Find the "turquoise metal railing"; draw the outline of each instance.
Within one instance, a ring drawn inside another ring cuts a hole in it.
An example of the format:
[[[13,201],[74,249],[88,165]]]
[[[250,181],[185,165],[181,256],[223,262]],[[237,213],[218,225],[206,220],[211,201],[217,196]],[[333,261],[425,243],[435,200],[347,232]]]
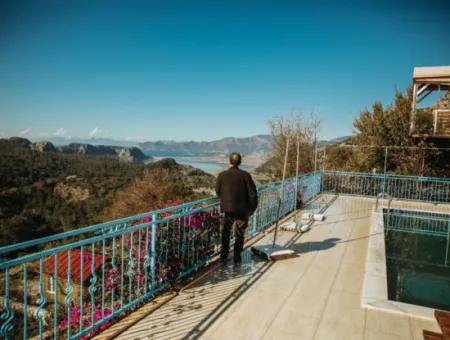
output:
[[[109,326],[113,319],[126,313],[151,298],[174,282],[191,274],[206,263],[220,250],[220,208],[217,198],[211,197],[205,199],[108,222],[17,244],[1,247],[0,278],[1,285],[0,292],[1,318],[0,335],[6,339],[24,338],[61,338],[72,339],[89,336]],[[294,210],[299,196],[305,202],[319,194],[321,189],[321,171],[295,178],[288,179],[284,191],[281,213],[282,217]],[[271,183],[258,188],[259,204],[247,231],[247,237],[254,236],[275,222],[280,183]]]
[[[395,199],[420,201],[438,203],[450,203],[450,179],[425,177],[405,176],[386,174],[376,174],[328,171],[323,171],[322,176],[322,191],[327,192],[336,191],[341,194],[345,194],[376,197],[381,193],[387,194]]]
[[[427,265],[445,267],[450,267],[450,260],[449,256],[450,246],[450,214],[441,212],[392,208],[382,209],[383,215],[384,230],[386,237],[386,244],[389,244],[390,248],[387,252],[387,260],[400,261],[405,265],[417,265],[422,266]]]
[[[417,234],[435,236],[448,237],[450,233],[450,214],[429,211],[401,209],[393,208],[387,209],[383,209],[384,226],[385,232],[390,231],[407,232]]]
[[[389,174],[375,174],[329,171],[322,171],[322,192],[335,192],[342,194],[373,197],[377,198],[376,208],[378,208],[378,198],[387,198],[389,201],[387,209],[383,209],[385,231],[404,232],[423,235],[443,237],[446,241],[444,266],[448,266],[449,261],[450,239],[450,215],[445,213],[410,209],[396,209],[390,208],[392,200],[410,200],[438,204],[450,204],[450,179],[393,175]]]

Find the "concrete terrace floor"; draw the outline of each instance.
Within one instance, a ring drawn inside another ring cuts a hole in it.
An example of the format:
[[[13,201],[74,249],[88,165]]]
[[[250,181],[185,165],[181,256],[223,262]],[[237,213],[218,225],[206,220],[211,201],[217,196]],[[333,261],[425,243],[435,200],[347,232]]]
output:
[[[315,223],[312,230],[298,238],[295,233],[281,232],[280,244],[289,243],[299,254],[297,258],[269,263],[254,257],[248,249],[245,253],[243,263],[239,269],[231,263],[222,266],[202,279],[156,311],[149,315],[120,335],[118,339],[325,339],[422,339],[422,329],[439,330],[435,321],[361,308],[361,294],[369,234],[370,215],[375,203],[373,199],[340,196],[325,212],[326,218],[325,222]]]

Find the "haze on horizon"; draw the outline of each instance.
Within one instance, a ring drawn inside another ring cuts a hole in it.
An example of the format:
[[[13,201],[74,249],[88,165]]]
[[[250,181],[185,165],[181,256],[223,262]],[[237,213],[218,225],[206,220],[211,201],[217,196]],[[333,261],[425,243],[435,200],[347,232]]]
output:
[[[312,109],[324,122],[320,138],[327,139],[351,134],[353,118],[377,99],[390,104],[396,89],[404,90],[410,85],[413,66],[450,65],[450,2],[444,0],[418,1],[317,1],[313,3],[298,1],[232,1],[225,3],[202,1],[99,2],[83,1],[64,2],[4,1],[0,2],[0,137],[17,136],[38,139],[77,137],[145,141],[164,140],[187,141],[214,140],[229,136],[244,137],[268,133],[267,119],[296,110],[308,115]]]

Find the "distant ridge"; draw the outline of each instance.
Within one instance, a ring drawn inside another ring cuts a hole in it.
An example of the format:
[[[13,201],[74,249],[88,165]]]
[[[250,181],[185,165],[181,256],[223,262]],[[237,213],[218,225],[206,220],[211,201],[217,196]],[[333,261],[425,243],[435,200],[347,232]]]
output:
[[[271,147],[271,135],[256,135],[256,136],[240,138],[228,137],[212,141],[188,141],[184,142],[168,141],[160,141],[139,143],[138,145],[146,154],[153,155],[168,154],[176,156],[179,155],[189,155],[224,154],[234,151],[248,154],[257,152],[262,153],[268,152]]]
[[[12,138],[2,140],[8,142],[15,146],[37,151],[40,152],[59,152],[67,154],[73,154],[95,156],[111,157],[119,159],[120,161],[138,163],[144,163],[152,160],[152,157],[147,156],[137,147],[128,147],[109,145],[94,145],[83,143],[73,143],[66,145],[56,147],[49,141],[44,141],[32,142],[27,139],[19,137],[10,137]]]
[[[322,146],[327,145],[333,145],[345,143],[351,139],[351,136],[341,136],[343,137],[339,137],[328,140],[320,140],[318,141],[318,145]]]
[[[183,156],[196,156],[219,155],[224,155],[234,151],[240,152],[244,154],[257,154],[264,155],[271,151],[272,143],[272,135],[263,134],[248,137],[227,137],[211,141],[183,141],[165,140],[140,142],[136,141],[105,138],[78,138],[74,137],[68,138],[55,137],[51,138],[46,142],[38,141],[33,138],[34,144],[41,143],[50,143],[55,147],[69,153],[73,153],[72,149],[84,149],[79,145],[89,146],[100,147],[109,146],[125,148],[139,148],[146,156],[168,156],[172,157]],[[345,142],[352,137],[344,136],[326,140],[319,140],[318,145],[332,145]],[[102,152],[89,147],[93,154]],[[106,154],[111,151],[103,150]],[[44,147],[52,147],[48,145]]]
[[[106,138],[96,137],[90,138],[68,137],[49,137],[45,139],[50,142],[55,146],[61,146],[70,144],[75,143],[79,144],[102,145],[109,145],[125,147],[130,147],[137,146],[138,141],[126,140]],[[34,137],[29,139],[34,142],[42,141],[42,138],[36,138]]]

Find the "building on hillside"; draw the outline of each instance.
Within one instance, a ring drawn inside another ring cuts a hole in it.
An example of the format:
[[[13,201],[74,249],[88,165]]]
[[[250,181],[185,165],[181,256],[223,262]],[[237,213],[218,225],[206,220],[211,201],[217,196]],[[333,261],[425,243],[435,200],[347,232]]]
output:
[[[66,290],[68,286],[68,271],[70,267],[70,273],[73,290],[72,296],[75,303],[79,300],[81,288],[89,286],[89,281],[92,275],[92,265],[94,268],[94,273],[102,264],[102,255],[94,254],[90,251],[86,250],[82,253],[80,249],[70,249],[70,265],[69,267],[69,250],[65,250],[57,253],[57,270],[55,267],[55,256],[50,256],[44,259],[43,278],[43,287],[47,301],[51,302],[55,302],[55,297],[59,304],[64,303],[64,299],[66,295]],[[57,272],[58,280],[55,280],[55,272]]]

